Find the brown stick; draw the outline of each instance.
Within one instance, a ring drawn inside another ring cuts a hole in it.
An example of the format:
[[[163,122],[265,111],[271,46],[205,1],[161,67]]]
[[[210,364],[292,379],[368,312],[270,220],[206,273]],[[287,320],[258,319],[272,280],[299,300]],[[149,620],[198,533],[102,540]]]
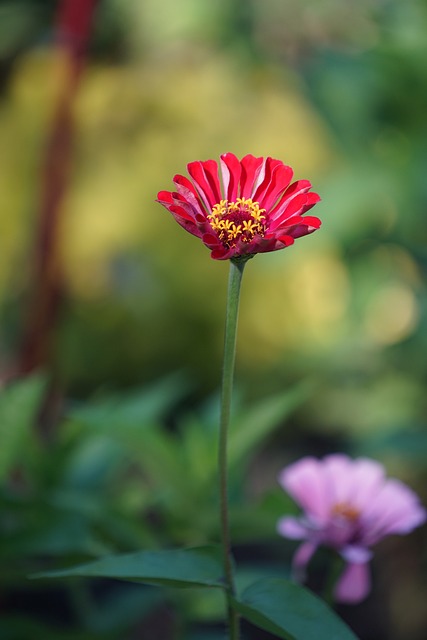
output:
[[[64,293],[63,275],[58,243],[58,233],[62,210],[61,206],[68,182],[71,159],[74,128],[72,109],[79,83],[86,61],[86,53],[95,11],[98,0],[61,0],[55,20],[55,44],[61,65],[62,77],[61,88],[49,136],[47,142],[41,177],[42,185],[35,240],[32,277],[29,288],[30,292],[16,374],[22,375],[51,362],[52,354],[52,339]]]

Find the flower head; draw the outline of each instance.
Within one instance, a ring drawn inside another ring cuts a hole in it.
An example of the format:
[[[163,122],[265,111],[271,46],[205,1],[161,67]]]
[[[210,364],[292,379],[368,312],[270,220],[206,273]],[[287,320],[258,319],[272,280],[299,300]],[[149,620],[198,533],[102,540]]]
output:
[[[427,513],[420,503],[415,493],[400,481],[386,478],[383,466],[375,461],[363,458],[353,460],[342,454],[332,454],[321,460],[309,457],[304,458],[282,470],[279,476],[279,482],[284,489],[304,510],[302,517],[282,517],[278,523],[278,532],[286,538],[305,540],[294,556],[294,564],[297,569],[303,570],[318,546],[323,545],[334,548],[348,564],[335,587],[335,599],[342,602],[359,602],[368,594],[370,587],[368,564],[372,554],[370,548],[387,535],[408,533],[426,521]]]
[[[321,226],[318,217],[302,216],[321,199],[316,193],[310,192],[311,184],[305,179],[290,184],[294,171],[279,160],[248,155],[241,160],[229,152],[220,157],[221,173],[218,169],[218,163],[213,160],[191,162],[187,168],[191,179],[181,175],[174,176],[176,191],[161,191],[158,195],[158,202],[171,212],[177,222],[189,232],[200,238],[211,251],[212,258],[221,260],[252,256],[257,253],[278,250],[293,244],[295,239],[313,232]]]

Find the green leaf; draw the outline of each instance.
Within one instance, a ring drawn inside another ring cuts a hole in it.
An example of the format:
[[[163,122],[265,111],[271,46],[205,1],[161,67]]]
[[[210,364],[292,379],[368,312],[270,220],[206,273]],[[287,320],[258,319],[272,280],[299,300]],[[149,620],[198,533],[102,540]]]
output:
[[[191,483],[199,488],[211,483],[217,467],[217,427],[219,419],[215,422],[213,428],[209,422],[204,421],[193,415],[186,415],[180,426],[178,434],[183,462],[187,471],[186,475],[191,477]]]
[[[95,429],[101,429],[104,434],[108,431],[119,433],[123,430],[135,430],[139,432],[142,427],[160,420],[173,404],[183,396],[188,387],[187,383],[179,373],[160,380],[149,387],[120,395],[110,395],[106,397],[92,400],[91,402],[74,408],[68,417],[73,420]]]
[[[136,625],[143,624],[151,614],[165,603],[167,596],[162,590],[147,586],[131,584],[120,584],[112,585],[104,592],[97,594],[96,598],[92,598],[91,584],[79,584],[68,590],[76,600],[76,604],[80,603],[79,629],[86,629],[91,631],[90,640],[111,640],[115,638],[129,638]],[[221,595],[219,590],[205,590],[197,590],[202,593],[212,593],[217,592]],[[25,636],[26,638],[35,637],[45,638],[41,636]],[[54,640],[59,640],[57,635]]]
[[[367,437],[365,433],[361,442],[356,442],[354,449],[357,452],[363,452],[369,449],[373,456],[380,456],[386,453],[398,453],[399,457],[406,457],[413,463],[418,463],[423,464],[427,454],[427,433],[423,427],[416,428],[411,426],[405,426],[401,428],[391,430],[384,433],[376,434]]]
[[[199,548],[140,552],[104,557],[95,561],[67,569],[39,573],[31,576],[35,578],[66,578],[76,576],[113,578],[128,581],[165,586],[182,587],[223,587],[221,555],[218,547],[201,547]]]
[[[89,634],[87,630],[65,629],[63,624],[58,629],[53,625],[46,622],[41,622],[31,617],[29,613],[25,615],[22,611],[20,614],[2,614],[0,621],[0,637],[10,640],[21,640],[24,638],[43,638],[43,640],[58,640],[58,636],[63,640],[93,640],[93,633]]]
[[[23,451],[28,448],[31,440],[30,436],[34,421],[40,406],[41,399],[45,388],[45,380],[40,376],[31,376],[8,385],[0,392],[0,479],[5,477],[19,460]]]
[[[253,450],[266,436],[283,423],[288,416],[307,399],[313,387],[310,383],[305,382],[295,386],[286,392],[266,398],[254,406],[250,406],[247,412],[239,415],[233,420],[230,431],[229,444],[229,460],[231,466],[241,460],[247,458]]]
[[[357,640],[356,636],[332,610],[320,599],[304,588],[282,579],[274,578],[267,578],[255,582],[245,590],[240,598],[234,599],[234,606],[245,618],[258,627],[275,634],[280,638],[287,640]]]

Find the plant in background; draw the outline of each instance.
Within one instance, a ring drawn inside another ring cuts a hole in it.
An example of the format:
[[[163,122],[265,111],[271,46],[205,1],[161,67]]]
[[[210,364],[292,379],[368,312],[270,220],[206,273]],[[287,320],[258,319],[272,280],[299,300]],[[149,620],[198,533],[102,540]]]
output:
[[[427,514],[415,493],[400,481],[386,478],[383,466],[374,460],[360,458],[353,460],[342,454],[332,454],[320,460],[310,457],[304,458],[285,468],[279,475],[279,481],[284,490],[300,505],[305,513],[299,517],[282,517],[278,524],[278,532],[285,537],[304,541],[294,556],[294,566],[298,577],[303,578],[307,564],[319,545],[331,547],[339,553],[347,564],[334,589],[334,598],[339,602],[357,603],[366,597],[370,590],[369,561],[372,555],[370,548],[389,534],[406,534],[426,521]]]

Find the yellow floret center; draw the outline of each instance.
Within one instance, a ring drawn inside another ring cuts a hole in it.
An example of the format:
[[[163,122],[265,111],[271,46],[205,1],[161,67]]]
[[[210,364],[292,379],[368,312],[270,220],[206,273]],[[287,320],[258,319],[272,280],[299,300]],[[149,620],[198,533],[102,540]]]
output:
[[[360,511],[348,504],[344,503],[336,503],[332,509],[331,515],[335,517],[344,519],[348,521],[353,522],[357,521],[360,515]]]
[[[265,209],[261,209],[258,202],[254,202],[250,199],[241,198],[237,198],[235,202],[230,202],[227,200],[222,200],[212,208],[212,212],[208,216],[209,223],[223,244],[228,247],[233,247],[239,239],[245,242],[249,242],[257,235],[264,236],[265,230]]]

